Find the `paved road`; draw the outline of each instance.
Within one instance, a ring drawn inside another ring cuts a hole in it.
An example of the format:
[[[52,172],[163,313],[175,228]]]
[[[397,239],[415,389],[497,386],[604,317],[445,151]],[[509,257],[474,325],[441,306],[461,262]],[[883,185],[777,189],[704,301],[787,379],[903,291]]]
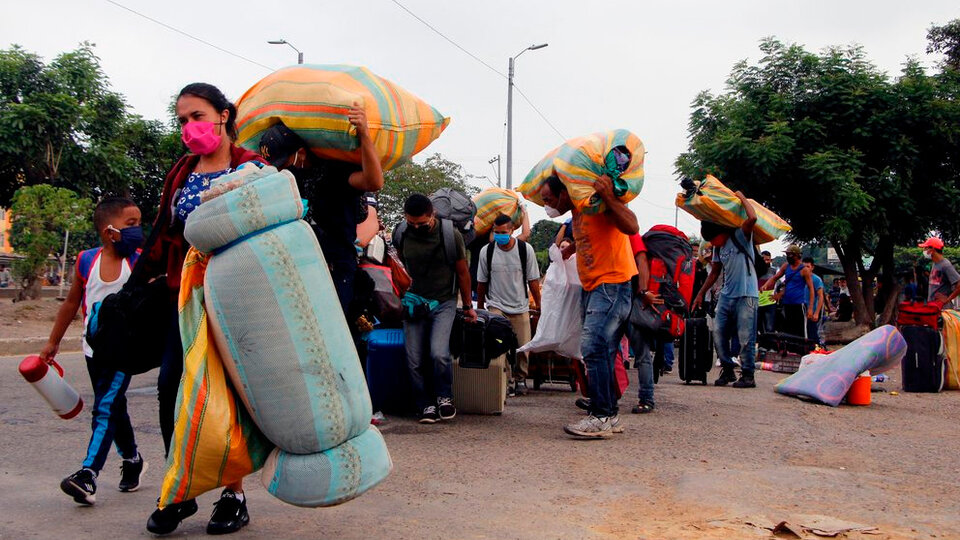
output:
[[[304,509],[286,505],[266,493],[255,474],[246,481],[252,524],[232,538],[763,538],[770,534],[742,522],[801,520],[807,514],[825,515],[880,527],[881,535],[854,538],[960,538],[960,505],[957,454],[960,443],[960,393],[929,395],[874,394],[874,404],[866,408],[817,406],[773,394],[776,374],[760,373],[756,391],[684,386],[669,376],[657,389],[658,410],[653,415],[625,415],[626,433],[608,441],[570,441],[560,432],[561,423],[578,417],[571,392],[560,387],[511,400],[503,417],[459,416],[448,425],[422,426],[409,419],[389,418],[383,429],[396,469],[386,482],[361,498],[333,509]],[[89,432],[87,412],[72,421],[58,420],[16,372],[17,357],[0,359],[0,538],[150,538],[143,526],[156,501],[163,470],[154,386],[156,372],[134,377],[129,396],[137,437],[150,468],[141,491],[127,494],[116,491],[119,459],[113,455],[102,474],[96,507],[80,508],[58,490],[59,480],[79,467]],[[201,537],[216,493],[200,497],[201,513],[182,524],[173,537]],[[70,380],[92,404],[90,387],[80,355],[64,355],[61,359]],[[620,406],[629,409],[636,387],[634,381]]]

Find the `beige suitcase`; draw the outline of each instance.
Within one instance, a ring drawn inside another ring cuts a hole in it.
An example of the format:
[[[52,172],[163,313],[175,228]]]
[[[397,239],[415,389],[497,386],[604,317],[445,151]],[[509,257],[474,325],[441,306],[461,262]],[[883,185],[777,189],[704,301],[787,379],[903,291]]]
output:
[[[498,415],[502,413],[506,402],[508,377],[507,373],[508,365],[505,354],[491,360],[488,369],[463,368],[459,366],[459,362],[455,359],[453,363],[453,400],[458,413],[479,414],[493,414]]]

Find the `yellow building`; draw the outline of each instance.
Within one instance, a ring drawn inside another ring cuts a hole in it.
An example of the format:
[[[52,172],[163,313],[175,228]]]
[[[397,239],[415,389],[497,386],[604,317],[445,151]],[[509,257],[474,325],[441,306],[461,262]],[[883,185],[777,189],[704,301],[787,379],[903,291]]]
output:
[[[10,211],[4,208],[0,207],[0,255],[9,255],[13,253],[13,249],[10,242],[11,220],[11,215]]]

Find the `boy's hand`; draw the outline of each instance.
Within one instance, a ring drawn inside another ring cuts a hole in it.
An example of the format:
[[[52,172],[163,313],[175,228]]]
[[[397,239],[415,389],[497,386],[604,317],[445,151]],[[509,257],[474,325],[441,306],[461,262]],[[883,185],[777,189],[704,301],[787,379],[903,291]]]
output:
[[[51,343],[47,343],[44,347],[39,354],[40,358],[49,365],[53,361],[58,352],[59,348],[59,343],[55,344]]]

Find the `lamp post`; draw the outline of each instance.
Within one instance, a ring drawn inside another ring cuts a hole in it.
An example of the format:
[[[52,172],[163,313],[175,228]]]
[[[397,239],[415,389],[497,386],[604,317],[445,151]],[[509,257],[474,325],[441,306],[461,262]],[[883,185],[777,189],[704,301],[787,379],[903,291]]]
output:
[[[547,42],[539,45],[532,45],[524,49],[514,56],[509,58],[508,81],[507,142],[506,185],[506,189],[512,189],[512,97],[515,59],[527,51],[540,49],[548,46]]]
[[[303,64],[303,52],[302,52],[284,39],[277,40],[270,40],[266,43],[276,45],[287,45],[294,49],[298,54],[298,64]]]

